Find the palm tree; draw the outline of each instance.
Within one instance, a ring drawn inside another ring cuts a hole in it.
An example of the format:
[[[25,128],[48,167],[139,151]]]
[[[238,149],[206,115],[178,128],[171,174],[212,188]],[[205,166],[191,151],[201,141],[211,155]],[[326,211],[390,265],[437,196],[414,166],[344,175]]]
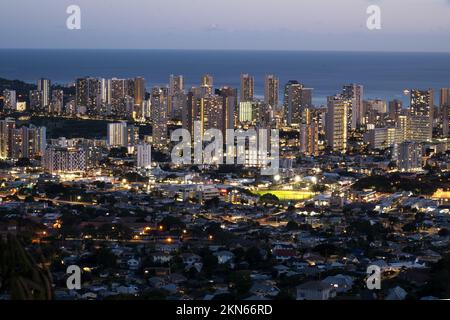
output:
[[[0,241],[0,291],[6,290],[10,292],[11,299],[16,300],[48,300],[53,299],[53,290],[50,272],[45,268],[39,266],[28,252],[24,248],[18,239],[12,235],[9,234],[6,241]]]

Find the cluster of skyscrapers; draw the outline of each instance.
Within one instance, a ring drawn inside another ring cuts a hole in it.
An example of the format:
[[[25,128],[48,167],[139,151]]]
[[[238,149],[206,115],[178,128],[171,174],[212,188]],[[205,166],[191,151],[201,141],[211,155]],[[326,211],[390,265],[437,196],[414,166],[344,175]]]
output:
[[[88,77],[86,78],[80,78],[76,80],[76,94],[75,101],[72,112],[91,115],[112,114],[120,116],[132,115],[133,113],[142,111],[138,108],[141,107],[145,98],[145,79],[141,77],[130,79],[120,79],[116,78],[108,79],[102,79]]]
[[[414,143],[415,148],[420,148],[420,144],[433,141],[433,137],[447,137],[449,132],[450,88],[441,88],[439,106],[434,105],[434,91],[414,89],[407,92],[410,96],[410,107],[404,108],[400,100],[385,101],[380,99],[364,99],[364,87],[358,84],[345,85],[340,93],[327,97],[327,106],[313,106],[313,89],[296,80],[291,80],[285,83],[281,103],[279,79],[274,75],[266,75],[264,82],[264,96],[260,98],[255,97],[255,78],[249,74],[241,74],[239,90],[228,86],[214,87],[214,78],[206,73],[201,77],[199,85],[186,89],[182,75],[170,75],[168,86],[156,86],[147,91],[145,79],[140,77],[125,79],[80,78],[75,80],[75,96],[68,96],[58,87],[52,87],[49,79],[39,79],[35,90],[29,92],[29,108],[18,101],[15,90],[4,90],[3,95],[4,111],[23,111],[27,108],[32,112],[60,115],[80,115],[146,122],[152,124],[152,136],[150,141],[153,147],[162,151],[168,151],[170,130],[174,127],[181,126],[193,134],[195,125],[199,122],[202,135],[207,129],[219,129],[225,137],[227,129],[241,129],[276,128],[294,132],[296,144],[301,155],[317,156],[326,151],[341,153],[350,151],[352,138],[362,138],[370,149],[380,150],[396,146],[396,155],[402,155],[401,150],[409,150],[411,146],[403,148],[399,147],[402,143]],[[45,129],[29,126],[11,131],[9,120],[2,120],[2,157],[27,157],[42,153]],[[109,124],[107,142],[110,147],[126,147],[140,144],[138,128],[122,122]],[[148,166],[147,153],[141,145],[143,167]],[[39,145],[35,148],[34,136],[39,136]],[[24,146],[15,148],[15,144]]]
[[[14,118],[6,118],[0,121],[0,159],[10,159],[31,158],[41,157],[44,153],[46,146],[46,127],[38,127],[33,125],[25,126],[19,126]]]

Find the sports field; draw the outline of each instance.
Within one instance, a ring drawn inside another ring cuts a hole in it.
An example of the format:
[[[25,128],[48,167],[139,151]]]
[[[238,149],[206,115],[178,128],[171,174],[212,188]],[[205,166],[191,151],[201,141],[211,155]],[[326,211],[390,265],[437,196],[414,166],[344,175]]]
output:
[[[265,194],[270,194],[268,193],[275,195],[279,200],[284,201],[299,201],[308,199],[313,197],[314,193],[309,191],[289,190],[257,190],[259,191],[254,191],[255,194],[261,196]]]

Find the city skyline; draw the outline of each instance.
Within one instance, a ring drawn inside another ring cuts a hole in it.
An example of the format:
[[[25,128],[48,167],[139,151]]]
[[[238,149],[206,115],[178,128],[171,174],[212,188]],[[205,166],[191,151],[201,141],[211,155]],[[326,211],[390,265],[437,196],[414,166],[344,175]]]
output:
[[[205,318],[263,316],[303,308],[302,300],[339,301],[374,300],[448,300],[450,296],[450,41],[450,0],[281,0],[269,2],[258,0],[169,0],[163,1],[73,0],[3,0],[0,49],[0,302],[11,300],[145,300],[144,307],[171,315]]]
[[[146,78],[77,78],[71,87],[52,86],[52,79],[38,78],[33,86],[17,81],[2,79],[0,94],[0,160],[1,186],[0,245],[12,246],[11,240],[29,234],[23,245],[31,255],[39,255],[37,249],[55,245],[55,254],[45,259],[45,267],[30,265],[39,272],[48,272],[55,278],[41,279],[48,284],[39,291],[26,287],[17,293],[8,282],[0,291],[5,299],[43,298],[61,300],[116,299],[119,295],[136,299],[201,300],[207,297],[253,300],[292,299],[300,300],[365,299],[368,291],[377,299],[395,300],[448,298],[447,287],[424,283],[405,285],[404,276],[420,271],[436,284],[445,270],[439,264],[448,260],[450,142],[448,128],[450,87],[440,88],[438,101],[433,100],[433,89],[414,89],[410,91],[410,107],[404,108],[399,100],[364,99],[364,84],[344,84],[328,100],[326,108],[312,105],[313,90],[296,81],[280,82],[276,74],[266,74],[264,100],[254,96],[254,74],[241,74],[239,88],[217,85],[213,72],[198,77],[196,86],[187,88],[182,74],[167,76],[166,86],[145,90]],[[70,267],[79,270],[78,283],[71,282]],[[24,231],[23,220],[34,222],[32,230]],[[370,281],[374,267],[378,271],[377,282]],[[277,97],[282,87],[284,91],[282,104]],[[224,290],[214,291],[218,282]],[[78,250],[81,254],[66,254]]]

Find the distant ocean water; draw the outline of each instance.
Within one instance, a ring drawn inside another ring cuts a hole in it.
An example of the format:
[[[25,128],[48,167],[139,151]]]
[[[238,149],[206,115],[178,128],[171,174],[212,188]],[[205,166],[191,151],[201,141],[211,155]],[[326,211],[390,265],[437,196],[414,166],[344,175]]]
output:
[[[318,105],[325,103],[327,96],[340,92],[343,85],[349,83],[359,83],[365,86],[365,98],[400,99],[407,103],[408,99],[402,94],[405,88],[433,88],[450,87],[450,53],[382,53],[360,52],[307,52],[285,51],[212,51],[180,50],[46,50],[0,49],[0,77],[21,80],[34,83],[40,77],[50,78],[54,83],[64,84],[72,82],[78,77],[88,76],[109,78],[114,77],[126,77],[145,76],[148,87],[167,84],[170,74],[184,74],[186,87],[198,85],[202,74],[208,73],[214,76],[214,86],[226,85],[239,87],[241,73],[251,73],[255,78],[255,95],[263,96],[265,74],[273,73],[280,78],[280,100],[282,96],[283,85],[289,80],[297,80],[314,89],[313,102]]]

